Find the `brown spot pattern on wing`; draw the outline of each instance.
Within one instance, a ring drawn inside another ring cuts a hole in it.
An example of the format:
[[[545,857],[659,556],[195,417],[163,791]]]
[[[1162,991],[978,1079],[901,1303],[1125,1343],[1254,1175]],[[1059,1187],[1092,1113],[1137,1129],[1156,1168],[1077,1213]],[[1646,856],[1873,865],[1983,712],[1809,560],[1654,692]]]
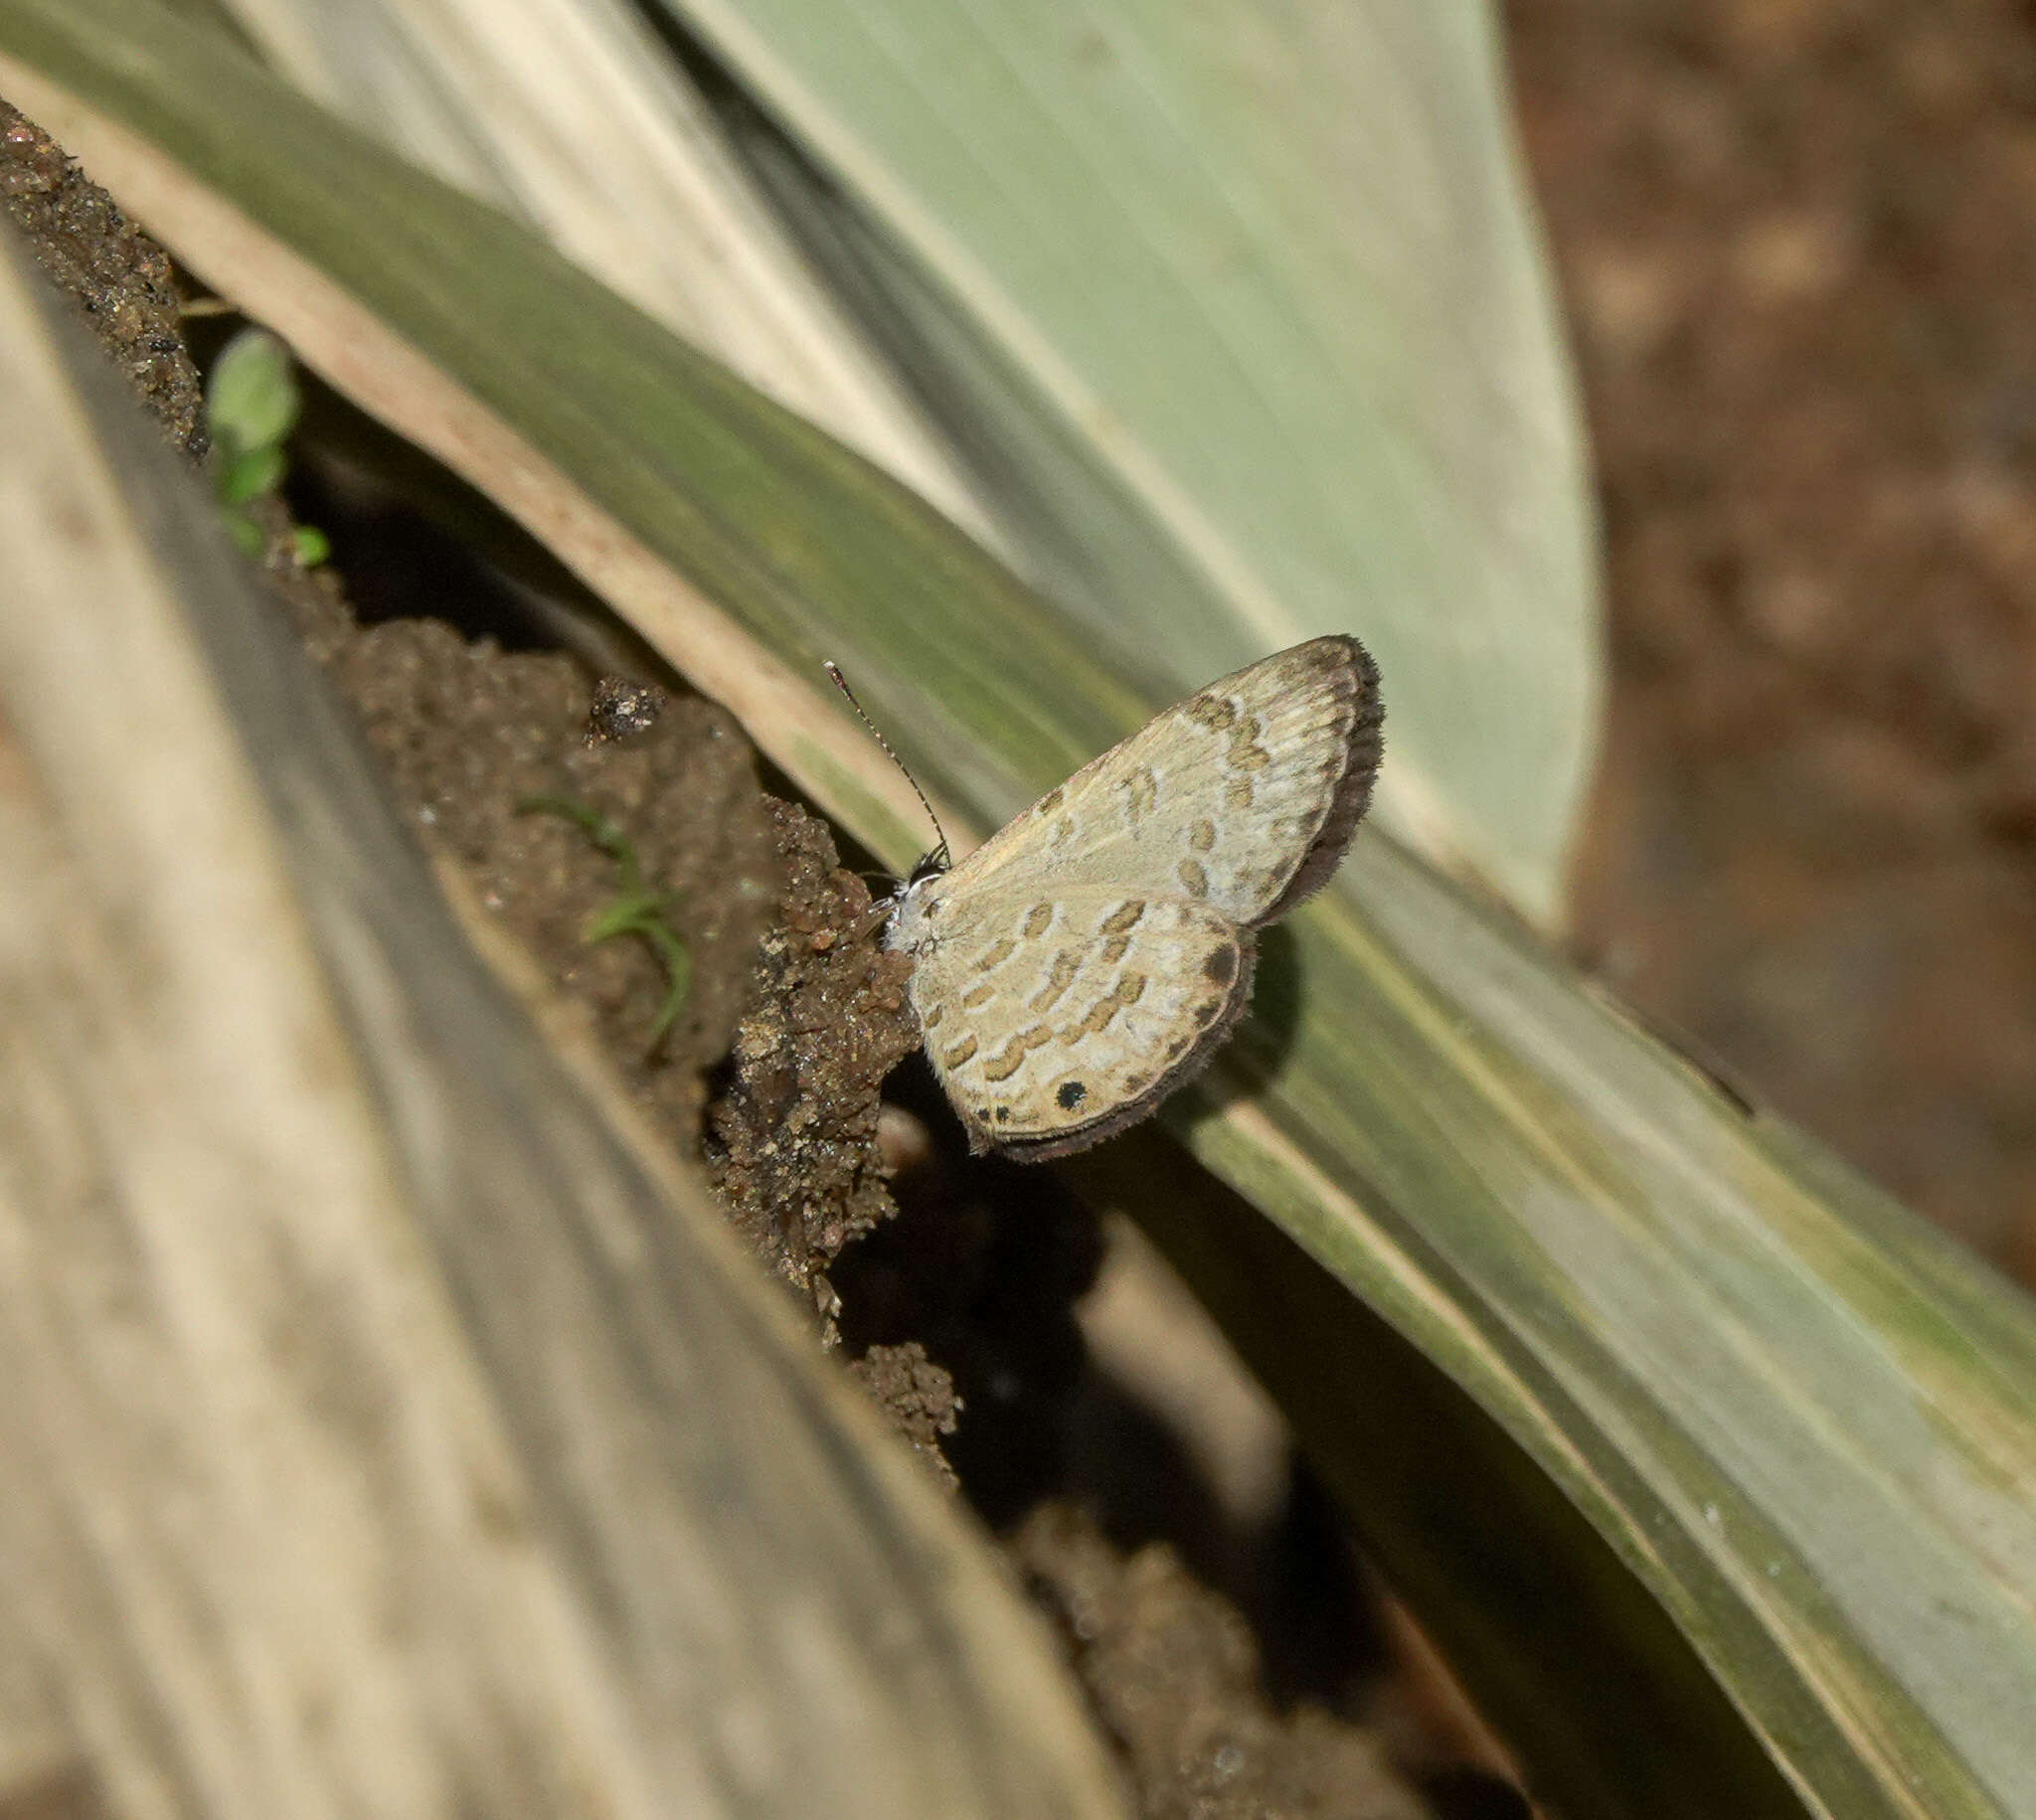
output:
[[[1333,680],[1336,695],[1350,715],[1340,747],[1322,773],[1333,779],[1326,813],[1316,825],[1309,852],[1272,905],[1256,919],[1261,923],[1276,920],[1321,888],[1340,863],[1356,824],[1367,808],[1382,752],[1383,712],[1377,667],[1357,639],[1345,636],[1318,639],[1296,649],[1301,661],[1321,677]]]
[[[1144,994],[1147,984],[1146,975],[1127,972],[1120,976],[1109,993],[1090,1009],[1085,1017],[1068,1031],[1066,1040],[1073,1042],[1103,1033],[1118,1012],[1136,1004]]]
[[[1146,914],[1148,907],[1146,900],[1126,900],[1102,921],[1097,932],[1103,937],[1100,953],[1104,965],[1115,965],[1129,950],[1131,933]]]
[[[1272,754],[1258,742],[1264,725],[1256,716],[1243,721],[1231,731],[1224,761],[1230,769],[1250,773],[1266,769],[1272,762]]]
[[[1100,758],[1081,817],[1069,805],[1092,781],[1085,772],[1012,829],[1014,867],[980,869],[984,896],[949,937],[946,956],[928,944],[924,989],[940,997],[957,1029],[942,1070],[968,1064],[955,1097],[987,1080],[1006,1082],[984,1107],[996,1148],[1027,1159],[1069,1153],[1135,1121],[1207,1061],[1249,1003],[1254,930],[1317,888],[1340,858],[1368,795],[1380,748],[1376,673],[1354,638],[1328,638],[1297,647],[1203,690],[1138,746]],[[1118,897],[1143,888],[1152,901]]]
[[[1029,1009],[1036,1013],[1043,1013],[1052,1008],[1073,984],[1079,973],[1081,964],[1078,953],[1073,950],[1062,950],[1056,954],[1050,965],[1046,984],[1030,1003]]]
[[[1012,1037],[1001,1052],[984,1066],[982,1072],[985,1079],[997,1082],[1009,1079],[1023,1065],[1026,1056],[1033,1051],[1046,1046],[1054,1040],[1052,1031],[1043,1023],[1021,1031]]]
[[[1121,779],[1121,787],[1126,791],[1126,814],[1133,825],[1150,812],[1157,802],[1158,788],[1156,776],[1149,766],[1141,766]]]

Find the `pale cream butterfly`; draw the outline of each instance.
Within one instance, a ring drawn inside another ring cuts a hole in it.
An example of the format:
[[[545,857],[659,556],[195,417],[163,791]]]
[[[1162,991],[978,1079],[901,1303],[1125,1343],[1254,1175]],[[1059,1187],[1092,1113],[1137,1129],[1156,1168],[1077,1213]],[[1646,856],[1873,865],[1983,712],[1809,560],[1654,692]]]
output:
[[[1078,771],[950,869],[943,844],[890,900],[884,944],[915,959],[909,992],[936,1077],[965,1125],[971,1148],[1036,1161],[1083,1149],[1142,1118],[1208,1062],[1250,1002],[1257,928],[1276,920],[1328,881],[1366,807],[1382,750],[1377,668],[1356,638],[1338,634],[1307,641],[1210,684]]]

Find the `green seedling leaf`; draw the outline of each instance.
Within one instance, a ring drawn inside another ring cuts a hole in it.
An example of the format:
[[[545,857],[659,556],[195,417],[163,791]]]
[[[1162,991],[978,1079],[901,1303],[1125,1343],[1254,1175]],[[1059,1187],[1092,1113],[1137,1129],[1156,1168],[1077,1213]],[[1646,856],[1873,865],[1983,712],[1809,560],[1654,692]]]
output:
[[[250,560],[258,562],[263,554],[265,539],[260,527],[243,513],[230,510],[222,514],[222,521],[230,539],[241,554]]]
[[[286,459],[280,445],[269,445],[231,454],[222,446],[217,492],[222,504],[232,507],[244,505],[278,488],[286,470]]]
[[[264,532],[242,508],[279,489],[288,469],[285,443],[300,414],[301,400],[287,347],[267,330],[252,325],[238,333],[223,350],[206,384],[207,422],[215,447],[215,490],[230,539],[246,555],[258,561],[267,545]],[[299,529],[294,537],[296,559],[307,568],[326,561],[330,553],[329,538],[314,529]]]
[[[296,423],[301,405],[288,351],[273,334],[252,325],[239,332],[220,354],[206,385],[208,422],[217,445],[240,454],[280,447]]]
[[[544,795],[524,798],[517,803],[518,814],[545,813],[561,816],[580,828],[591,843],[616,863],[620,877],[616,899],[591,917],[581,939],[590,946],[625,935],[636,935],[650,946],[667,975],[668,993],[653,1024],[647,1053],[654,1055],[660,1049],[687,997],[691,982],[691,953],[669,919],[673,897],[647,888],[635,847],[618,825],[591,807],[563,797]]]

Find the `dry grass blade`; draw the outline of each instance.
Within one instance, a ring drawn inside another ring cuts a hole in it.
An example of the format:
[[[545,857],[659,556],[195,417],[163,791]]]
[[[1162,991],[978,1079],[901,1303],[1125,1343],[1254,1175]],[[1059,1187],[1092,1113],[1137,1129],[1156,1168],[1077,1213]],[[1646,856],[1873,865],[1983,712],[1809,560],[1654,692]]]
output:
[[[1046,1641],[978,1540],[825,1364],[734,1242],[700,1180],[655,1159],[589,1063],[566,1067],[476,957],[382,800],[357,737],[229,553],[209,496],[172,458],[10,248],[0,262],[0,383],[17,424],[0,467],[0,1656],[20,1665],[0,1703],[0,1807],[80,1790],[79,1806],[233,1815],[650,1814],[1115,1815],[1113,1779]]]
[[[361,0],[342,8],[295,0],[233,0],[232,14],[272,65],[312,97],[465,192],[530,222],[551,244],[657,320],[724,360],[736,373],[867,454],[982,538],[990,523],[884,368],[812,275],[723,138],[709,105],[641,18],[611,0],[526,0],[507,8],[487,0]]]

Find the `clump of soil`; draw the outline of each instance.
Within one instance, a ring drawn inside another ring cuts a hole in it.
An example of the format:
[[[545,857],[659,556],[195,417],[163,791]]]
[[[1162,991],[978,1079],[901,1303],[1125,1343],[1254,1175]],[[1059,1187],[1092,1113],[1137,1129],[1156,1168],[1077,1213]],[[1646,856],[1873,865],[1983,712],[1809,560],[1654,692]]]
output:
[[[204,455],[210,443],[203,424],[202,385],[185,345],[182,308],[168,255],[77,168],[61,147],[5,101],[0,99],[0,198],[40,266],[86,317],[107,356],[173,440],[193,457]]]
[[[1266,1704],[1255,1642],[1235,1608],[1195,1580],[1169,1546],[1152,1544],[1126,1557],[1105,1540],[1080,1508],[1050,1502],[1035,1509],[1013,1538],[1014,1552],[1057,1616],[1104,1723],[1130,1760],[1147,1820],[1260,1820],[1268,1814],[1310,1816],[1318,1820],[1414,1820],[1430,1811],[1389,1764],[1379,1739],[1314,1707],[1276,1715]]]
[[[755,964],[752,1005],[735,1040],[729,1081],[714,1108],[709,1156],[732,1218],[757,1250],[830,1323],[837,1306],[824,1269],[846,1243],[871,1232],[895,1210],[879,1163],[877,1086],[920,1041],[905,995],[911,963],[874,945],[871,896],[860,880],[842,869],[825,825],[789,803],[768,801],[766,811],[789,877],[783,914],[764,936]]]

